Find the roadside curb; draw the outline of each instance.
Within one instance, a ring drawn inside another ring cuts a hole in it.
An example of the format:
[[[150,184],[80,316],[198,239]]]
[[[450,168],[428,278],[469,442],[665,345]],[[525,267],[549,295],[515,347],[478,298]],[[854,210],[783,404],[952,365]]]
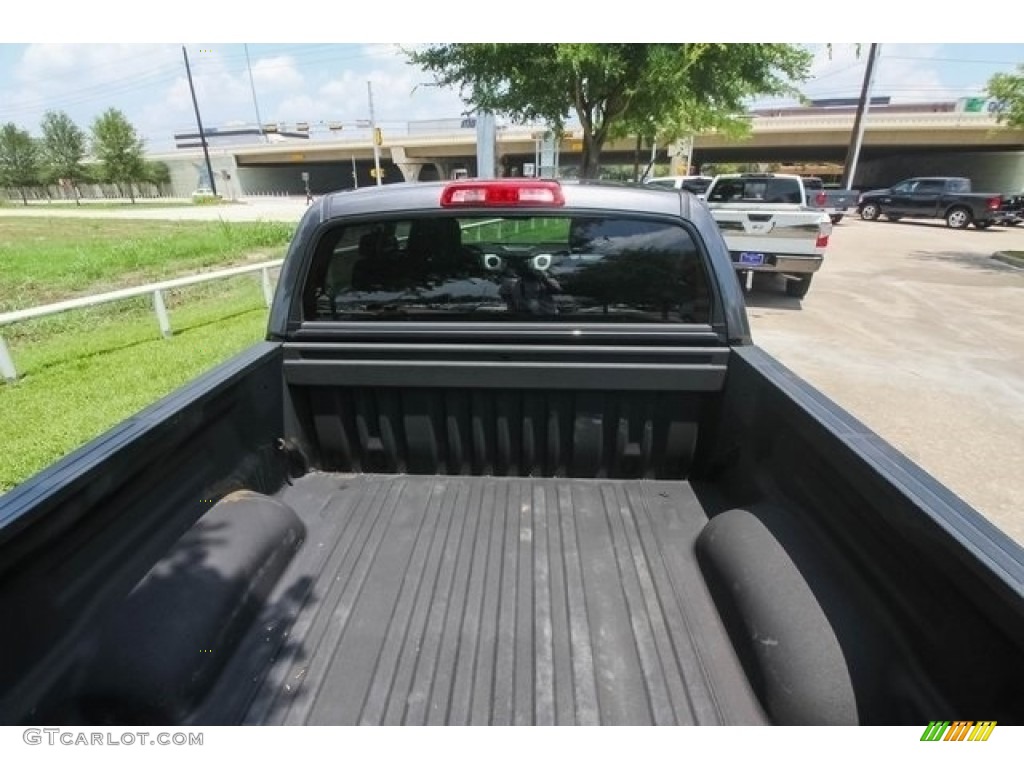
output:
[[[1000,251],[994,252],[991,258],[1015,269],[1024,271],[1024,256],[1017,256],[1008,252]]]

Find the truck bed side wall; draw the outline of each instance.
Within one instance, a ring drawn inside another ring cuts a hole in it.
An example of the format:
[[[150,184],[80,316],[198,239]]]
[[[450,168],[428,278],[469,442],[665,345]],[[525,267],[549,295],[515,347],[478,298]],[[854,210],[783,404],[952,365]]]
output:
[[[0,509],[0,609],[5,625],[3,652],[0,656],[0,722],[18,722],[37,702],[38,696],[55,695],[81,654],[89,652],[91,633],[110,606],[118,603],[174,543],[210,507],[209,503],[236,489],[246,488],[269,493],[280,487],[285,473],[274,442],[282,433],[281,351],[278,344],[262,342],[130,419],[6,495]]]
[[[1024,594],[1024,566],[1019,547],[974,510],[848,414],[755,346],[733,349],[720,424],[709,466],[719,483],[752,505],[767,500],[795,514],[843,581],[842,605],[823,605],[836,628],[853,616],[862,620],[846,639],[849,660],[873,646],[881,658],[862,660],[880,679],[860,692],[863,697],[876,695],[887,703],[861,701],[863,710],[899,722],[915,709],[929,707],[928,718],[1024,721]],[[903,698],[908,711],[885,711]]]

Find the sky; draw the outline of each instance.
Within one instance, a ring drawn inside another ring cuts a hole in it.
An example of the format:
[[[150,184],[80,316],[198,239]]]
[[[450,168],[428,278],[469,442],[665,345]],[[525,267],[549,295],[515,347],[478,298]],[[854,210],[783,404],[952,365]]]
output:
[[[472,25],[444,27],[445,12],[432,14],[429,24],[417,25],[401,14],[372,11],[338,13],[338,5],[301,5],[301,13],[286,13],[280,5],[260,6],[277,9],[253,23],[254,9],[240,23],[223,13],[210,17],[212,5],[180,0],[166,7],[162,36],[185,39],[204,126],[255,122],[257,105],[263,123],[310,123],[314,130],[334,120],[349,124],[369,118],[367,82],[372,82],[376,119],[383,129],[403,130],[406,121],[456,118],[467,110],[457,91],[431,86],[431,76],[408,63],[401,46],[390,39],[433,39],[494,40],[497,27],[472,13]],[[104,3],[92,2],[90,17],[61,16],[63,26],[47,25],[41,15],[0,31],[0,124],[13,122],[35,134],[45,110],[64,110],[84,129],[109,106],[119,108],[137,128],[151,152],[171,150],[175,132],[195,129],[195,119],[184,68],[181,42],[94,42],[115,35],[95,30]],[[894,102],[941,101],[983,93],[985,83],[994,72],[1011,70],[1024,59],[1024,43],[928,43],[927,38],[958,40],[957,30],[903,26],[915,30],[918,42],[882,44],[873,95],[891,97]],[[815,55],[811,79],[799,87],[808,98],[857,97],[864,71],[867,43],[858,57],[853,43],[832,43],[806,43]],[[614,30],[618,40],[655,40],[660,16],[651,5],[655,25]],[[537,12],[520,3],[525,12],[508,25],[511,39],[543,39],[540,34],[523,37],[524,28],[536,33],[540,27],[522,24]],[[738,31],[736,40],[786,39],[777,25]],[[805,23],[784,31],[795,35],[840,37],[838,28]],[[569,28],[586,40],[601,40],[607,29],[581,27],[575,18],[572,26],[547,25],[550,35]],[[678,23],[678,37],[688,28],[713,29],[707,17],[692,15]],[[853,25],[840,31],[860,39],[871,39],[876,28]],[[479,5],[465,2],[449,4],[454,18]],[[321,41],[323,34],[343,40],[374,40],[370,42]],[[205,8],[205,19],[192,19],[188,12]],[[196,32],[209,30],[211,42],[196,39]],[[779,103],[756,98],[751,107]],[[14,29],[21,40],[2,37]],[[251,42],[276,39],[308,42]]]

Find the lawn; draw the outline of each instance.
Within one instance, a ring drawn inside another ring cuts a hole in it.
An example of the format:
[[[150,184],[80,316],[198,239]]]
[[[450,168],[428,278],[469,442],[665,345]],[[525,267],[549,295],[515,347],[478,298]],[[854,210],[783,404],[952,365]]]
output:
[[[15,384],[0,384],[0,409],[4,448],[0,455],[0,493],[7,490],[120,421],[264,337],[267,315],[258,275],[234,278],[167,292],[165,298],[175,335],[162,339],[148,297],[1,327],[21,377]],[[285,225],[256,225],[189,222],[85,221],[0,219],[0,312],[219,266],[279,256],[291,229]]]
[[[137,202],[83,199],[80,205],[71,200],[30,200],[27,207],[19,200],[8,200],[6,206],[14,208],[25,208],[29,210],[38,209],[55,208],[63,210],[86,209],[117,210],[115,209],[129,210],[144,207],[152,209],[191,207],[196,204],[192,201],[177,199],[172,200],[157,198],[138,198]]]
[[[1010,265],[1024,268],[1024,251],[1009,250],[996,253],[993,258]]]
[[[0,312],[27,307],[73,297],[244,262],[248,259],[280,257],[293,229],[292,225],[276,222],[206,222],[69,218],[2,217],[0,221]]]
[[[565,243],[568,239],[570,221],[566,218],[543,218],[530,216],[520,219],[509,218],[482,222],[474,220],[461,222],[463,226],[463,243],[540,243],[544,242]]]

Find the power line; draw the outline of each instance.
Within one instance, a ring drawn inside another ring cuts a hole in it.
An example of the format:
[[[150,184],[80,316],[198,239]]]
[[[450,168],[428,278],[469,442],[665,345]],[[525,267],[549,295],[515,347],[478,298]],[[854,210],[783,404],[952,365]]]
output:
[[[13,115],[17,111],[30,111],[42,108],[50,108],[67,104],[84,103],[93,99],[150,87],[160,82],[172,80],[181,74],[175,69],[162,67],[125,77],[78,88],[72,93],[59,94],[49,97],[40,96],[20,101],[7,101],[0,113]]]
[[[115,60],[111,60],[87,66],[76,66],[73,72],[77,75],[88,72],[114,67],[121,68],[126,62],[130,62],[145,57],[151,57],[154,51],[147,51],[138,53],[128,54],[123,57],[119,57]],[[26,83],[34,84],[57,81],[65,79],[63,75],[56,75],[45,78],[34,77],[30,75],[23,78]],[[90,45],[83,45],[82,47],[108,48],[110,46]],[[48,44],[36,44],[37,47],[46,47]],[[168,50],[174,50],[169,47]],[[22,58],[22,64],[25,58]]]
[[[113,79],[76,89],[73,93],[57,94],[50,97],[40,97],[19,101],[7,101],[0,110],[0,115],[14,116],[18,113],[80,105],[102,98],[130,93],[134,91],[172,81],[181,75],[177,64],[169,64],[135,72],[131,75]],[[304,60],[301,64],[310,64],[357,60],[376,57],[380,53],[371,51],[357,54],[322,56]],[[257,70],[276,70],[292,66],[292,62],[268,62],[264,57],[264,63],[257,62]],[[63,78],[34,79],[33,84],[52,82]],[[235,62],[235,56],[224,56],[220,61]],[[200,65],[195,67],[198,74],[204,74],[204,68]],[[244,51],[237,59],[239,63],[245,59]],[[81,71],[94,71],[100,67],[92,67]],[[224,72],[228,77],[233,75],[229,72]]]
[[[841,74],[855,68],[859,68],[860,64],[859,62],[855,62],[855,63],[845,66],[837,70],[813,77],[812,80],[814,82],[829,78],[839,74]]]
[[[975,93],[984,90],[985,86],[970,86],[943,88],[919,87],[910,86],[894,88],[877,85],[874,87],[878,93],[884,96],[889,96],[907,93],[933,93],[939,96],[946,94],[954,95]],[[804,94],[809,97],[822,98],[841,97],[850,95],[851,89],[831,90],[809,92]]]
[[[958,58],[928,57],[900,56],[882,56],[881,59],[896,60],[926,61],[933,62],[962,63],[967,64],[981,64],[1005,66],[1016,66],[1019,62],[990,60],[962,59]]]

